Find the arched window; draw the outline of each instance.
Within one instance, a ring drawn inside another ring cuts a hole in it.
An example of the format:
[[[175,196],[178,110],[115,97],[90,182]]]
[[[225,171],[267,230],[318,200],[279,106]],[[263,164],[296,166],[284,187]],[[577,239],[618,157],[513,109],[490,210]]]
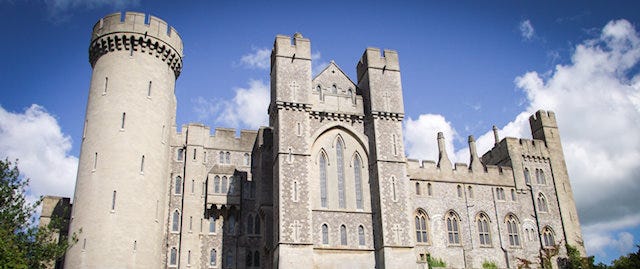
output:
[[[220,164],[224,164],[224,152],[220,151],[219,154],[219,162]]]
[[[537,183],[540,184],[546,184],[546,181],[543,170],[542,169],[538,169],[537,172]]]
[[[253,265],[256,267],[260,267],[260,253],[257,251],[255,251],[254,256],[254,260]]]
[[[210,252],[210,256],[209,263],[210,266],[213,267],[217,266],[217,251],[214,249],[213,248]]]
[[[506,221],[507,225],[507,229],[509,241],[509,245],[512,246],[520,246],[519,234],[518,223],[517,219],[512,214],[508,215]]]
[[[345,225],[341,225],[340,230],[341,245],[347,245],[347,230]]]
[[[462,188],[459,184],[457,187],[457,194],[459,198],[462,198]]]
[[[421,243],[429,243],[427,222],[428,218],[426,214],[426,213],[421,210],[419,210],[416,215],[415,218],[416,241],[416,242]]]
[[[216,217],[212,215],[209,219],[209,233],[215,233],[216,231]]]
[[[428,196],[432,196],[432,185],[433,184],[429,183],[427,185],[427,194]]]
[[[225,160],[227,164],[230,164],[230,152],[226,152],[225,156]]]
[[[247,165],[248,166],[250,162],[250,155],[247,153],[245,153],[244,156],[244,165]]]
[[[323,224],[322,227],[322,244],[326,244],[325,245],[329,244],[328,229],[328,228],[327,224]]]
[[[344,160],[343,147],[343,143],[341,139],[337,139],[336,146],[336,161],[338,185],[338,196],[339,208],[346,208],[346,202],[344,180]]]
[[[247,223],[246,230],[247,234],[254,234],[253,228],[254,224],[254,220],[252,215],[250,213],[247,218]]]
[[[458,216],[453,212],[452,211],[447,214],[446,218],[448,237],[448,243],[451,245],[458,245],[460,244],[460,240],[459,231],[460,231],[459,224],[460,220]]]
[[[320,182],[321,196],[321,206],[324,208],[328,207],[327,206],[327,163],[325,155],[322,153],[320,154],[319,167]]]
[[[169,264],[173,266],[176,265],[177,265],[177,249],[174,247],[172,247],[170,251],[170,253]]]
[[[488,216],[484,213],[480,213],[477,218],[477,223],[480,242],[481,247],[482,246],[490,246],[491,244],[491,239],[489,227],[489,220]]]
[[[182,192],[182,178],[179,176],[178,175],[175,179],[175,187],[174,185],[175,193],[176,195],[180,195]]]
[[[260,216],[257,214],[256,213],[255,220],[254,233],[259,235],[260,233],[261,235],[261,225]]]
[[[541,193],[540,192],[537,199],[538,205],[538,210],[541,212],[548,212],[548,207],[547,202],[545,196]]]
[[[253,253],[251,251],[247,251],[246,256],[246,266],[248,267],[252,267],[253,265]]]
[[[172,231],[174,232],[178,232],[179,230],[180,214],[178,210],[175,210],[173,214],[172,223]]]
[[[472,186],[468,186],[468,192],[469,198],[473,198],[473,191]]]
[[[356,203],[357,209],[363,209],[363,204],[362,179],[361,166],[361,162],[360,158],[357,154],[354,159],[354,167],[355,187]]]
[[[358,228],[358,234],[359,244],[360,246],[364,246],[365,245],[365,241],[364,228],[361,224]]]
[[[421,183],[417,182],[415,184],[415,189],[416,195],[420,195],[421,194],[420,185],[420,184]]]
[[[504,189],[502,188],[496,188],[496,195],[498,200],[505,200],[505,198]]]
[[[228,191],[228,181],[226,176],[223,176],[222,178],[221,193],[226,194]]]
[[[516,201],[516,191],[513,189],[511,189],[511,197],[512,201]]]
[[[235,228],[236,222],[235,224],[235,219],[234,215],[229,215],[228,218],[228,230],[230,234],[235,234]]]
[[[334,84],[333,83],[331,91],[333,94],[337,94],[337,86]]]
[[[230,249],[226,254],[225,260],[223,260],[224,266],[224,268],[233,268],[234,264],[234,254]]]
[[[525,182],[526,184],[530,184],[531,182],[529,169],[527,168],[524,169],[524,174]]]
[[[319,84],[316,88],[317,92],[318,90],[319,100],[322,101],[323,99],[323,95],[322,90],[320,85]]]
[[[214,193],[219,193],[220,191],[220,178],[219,176],[215,176],[214,179]]]
[[[549,227],[545,227],[543,230],[542,234],[543,236],[544,247],[554,247],[555,245],[554,236],[553,232]]]
[[[230,194],[234,194],[235,188],[235,177],[231,176],[229,178],[229,188],[228,193]]]

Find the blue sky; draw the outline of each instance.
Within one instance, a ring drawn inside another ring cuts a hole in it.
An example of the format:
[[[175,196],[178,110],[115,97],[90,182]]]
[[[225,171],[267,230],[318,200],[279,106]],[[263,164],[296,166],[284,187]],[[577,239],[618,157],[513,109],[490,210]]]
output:
[[[588,251],[599,261],[608,261],[633,250],[640,241],[640,208],[636,194],[640,189],[640,80],[639,72],[640,42],[638,6],[631,1],[597,2],[506,1],[494,2],[464,1],[439,2],[423,1],[324,1],[319,4],[303,1],[164,1],[52,0],[42,1],[0,0],[0,22],[4,25],[5,37],[0,44],[0,53],[6,65],[0,66],[0,157],[19,158],[21,171],[32,180],[32,193],[71,196],[73,189],[91,71],[87,53],[92,26],[102,16],[122,10],[134,10],[158,16],[176,28],[184,42],[184,68],[176,86],[178,126],[190,122],[202,122],[211,126],[251,128],[266,124],[266,99],[268,95],[268,52],[276,35],[300,32],[311,40],[316,71],[333,59],[355,82],[355,66],[366,47],[390,48],[399,51],[406,111],[405,128],[406,150],[410,158],[431,159],[437,158],[436,131],[445,131],[452,162],[468,162],[466,135],[477,137],[480,152],[486,151],[493,142],[489,131],[495,123],[502,136],[530,137],[526,117],[539,108],[556,111]]]

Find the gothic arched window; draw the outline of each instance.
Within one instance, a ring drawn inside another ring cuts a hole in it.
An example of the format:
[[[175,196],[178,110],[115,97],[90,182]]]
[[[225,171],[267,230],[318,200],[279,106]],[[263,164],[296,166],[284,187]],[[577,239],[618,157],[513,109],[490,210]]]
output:
[[[429,183],[427,185],[427,194],[428,196],[432,196],[432,185],[433,184]]]
[[[518,222],[515,216],[510,214],[511,215],[508,215],[506,220],[507,224],[507,229],[509,241],[509,245],[512,246],[520,246]]]
[[[421,243],[427,243],[429,242],[428,233],[428,229],[427,222],[428,218],[425,212],[421,210],[419,210],[416,215],[415,218],[416,241],[416,242]]]
[[[541,212],[548,212],[548,207],[547,202],[545,196],[541,193],[540,192],[537,199],[538,205],[538,210]]]
[[[222,178],[221,193],[226,194],[228,191],[228,181],[226,176],[223,176]]]
[[[333,94],[337,94],[337,86],[334,84],[333,83],[331,91]]]
[[[339,208],[346,208],[346,201],[344,184],[345,180],[344,175],[344,162],[343,143],[341,139],[337,139],[336,146],[336,164],[337,170],[338,188]]]
[[[224,152],[220,151],[219,154],[219,162],[220,164],[224,164]]]
[[[178,232],[179,230],[179,228],[180,214],[178,210],[175,210],[172,217],[172,231],[174,232]]]
[[[328,207],[327,206],[327,163],[326,156],[322,153],[320,154],[319,167],[320,182],[321,196],[321,206],[324,208]]]
[[[361,224],[358,228],[358,234],[359,244],[360,246],[364,246],[365,245],[365,241],[364,228]]]
[[[255,220],[254,233],[259,235],[260,233],[261,235],[261,225],[260,216],[257,214],[256,213]]]
[[[322,244],[326,244],[325,245],[329,244],[328,228],[327,224],[323,224],[322,227]]]
[[[174,184],[175,193],[176,195],[180,195],[182,192],[182,178],[179,176],[178,175],[175,179],[175,186]]]
[[[480,213],[478,216],[476,222],[477,220],[478,232],[480,241],[480,245],[485,246],[490,246],[491,244],[491,239],[489,225],[489,221],[490,223],[488,216],[484,213]]]
[[[210,252],[210,256],[209,263],[210,266],[213,267],[217,266],[217,251],[214,249],[213,248]]]
[[[230,164],[230,152],[226,152],[225,156],[225,160],[226,164]]]
[[[448,235],[448,243],[451,245],[459,245],[460,243],[460,231],[459,224],[460,220],[458,216],[453,212],[452,211],[447,214],[446,218],[446,222]]]
[[[524,174],[525,182],[526,184],[530,184],[531,182],[530,173],[528,168],[525,168],[524,170]]]
[[[345,225],[341,225],[340,230],[341,245],[347,245],[347,230]]]
[[[542,169],[538,169],[537,172],[537,183],[540,184],[546,184],[546,181],[544,173]]]
[[[216,231],[216,217],[214,216],[210,216],[209,221],[209,233],[215,233]]]
[[[542,232],[544,244],[545,247],[554,247],[555,245],[554,237],[553,232],[549,227],[545,227]]]
[[[457,194],[460,199],[462,196],[462,188],[459,184],[457,187]]]
[[[177,265],[177,249],[174,247],[172,247],[170,251],[170,255],[169,262],[170,265]]]
[[[356,203],[357,209],[363,209],[363,205],[362,184],[361,162],[360,158],[357,154],[354,159],[354,167],[355,187]]]
[[[247,165],[248,166],[250,162],[250,155],[247,153],[245,153],[244,156],[244,165]]]
[[[215,176],[214,179],[214,193],[219,193],[220,191],[220,178],[219,176]]]

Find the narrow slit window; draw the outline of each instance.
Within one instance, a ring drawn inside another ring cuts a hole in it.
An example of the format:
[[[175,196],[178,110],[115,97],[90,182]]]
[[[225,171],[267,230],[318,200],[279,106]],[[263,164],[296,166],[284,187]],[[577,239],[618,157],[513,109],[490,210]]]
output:
[[[144,167],[145,157],[146,156],[142,155],[141,160],[140,169],[140,173],[144,173]]]
[[[85,120],[85,122],[83,130],[82,138],[84,139],[86,137],[86,133],[87,129],[88,120]]]
[[[398,155],[397,150],[397,138],[395,134],[392,137],[393,152],[394,156],[397,156]]]
[[[361,224],[358,228],[358,239],[360,247],[365,245],[365,241],[364,228]]]
[[[294,181],[293,184],[293,201],[297,202],[298,200],[298,185],[297,181]]]
[[[149,81],[148,88],[147,96],[150,97],[151,97],[152,89],[152,81]]]
[[[428,196],[432,196],[432,185],[433,184],[429,183],[427,185],[427,194]]]
[[[392,187],[393,201],[397,201],[396,184],[396,179],[394,178],[392,178]]]
[[[123,112],[122,114],[121,123],[121,129],[124,129],[125,127],[126,113]]]
[[[108,85],[108,77],[105,77],[104,89],[103,90],[103,95],[107,93]]]
[[[175,193],[176,195],[180,195],[182,192],[182,178],[179,176],[178,175],[175,179],[175,187],[174,185]]]
[[[172,231],[174,232],[178,232],[179,230],[179,226],[180,214],[178,210],[176,210],[173,212],[172,225]]]
[[[97,166],[98,157],[98,153],[96,152],[95,151],[94,157],[93,170],[96,170]]]
[[[191,192],[189,193],[194,194],[195,185],[195,181],[196,180],[192,179],[191,186]]]
[[[194,162],[197,158],[197,149],[194,148],[193,153],[193,157],[192,155]]]
[[[114,189],[112,197],[111,210],[114,211],[115,209],[116,203],[116,199],[117,193]]]
[[[421,183],[417,182],[415,184],[415,189],[416,195],[420,195],[420,184]]]

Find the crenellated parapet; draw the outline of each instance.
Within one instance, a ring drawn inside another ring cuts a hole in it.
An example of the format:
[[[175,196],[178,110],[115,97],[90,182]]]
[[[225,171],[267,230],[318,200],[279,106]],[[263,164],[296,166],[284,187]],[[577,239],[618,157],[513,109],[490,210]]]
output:
[[[513,186],[513,175],[512,168],[507,166],[487,165],[482,167],[479,171],[471,169],[464,163],[455,163],[453,167],[444,169],[440,167],[433,161],[421,161],[413,159],[407,159],[407,173],[411,179],[437,181],[457,183],[480,184],[490,185]]]
[[[123,17],[121,13],[114,13],[106,16],[98,21],[94,26],[89,51],[89,60],[93,68],[99,58],[108,53],[118,51],[129,51],[132,53],[146,53],[159,59],[166,63],[174,72],[176,78],[179,76],[182,68],[183,46],[181,38],[173,27],[168,26],[166,22],[154,16],[148,16],[143,13],[131,12],[126,12]]]

